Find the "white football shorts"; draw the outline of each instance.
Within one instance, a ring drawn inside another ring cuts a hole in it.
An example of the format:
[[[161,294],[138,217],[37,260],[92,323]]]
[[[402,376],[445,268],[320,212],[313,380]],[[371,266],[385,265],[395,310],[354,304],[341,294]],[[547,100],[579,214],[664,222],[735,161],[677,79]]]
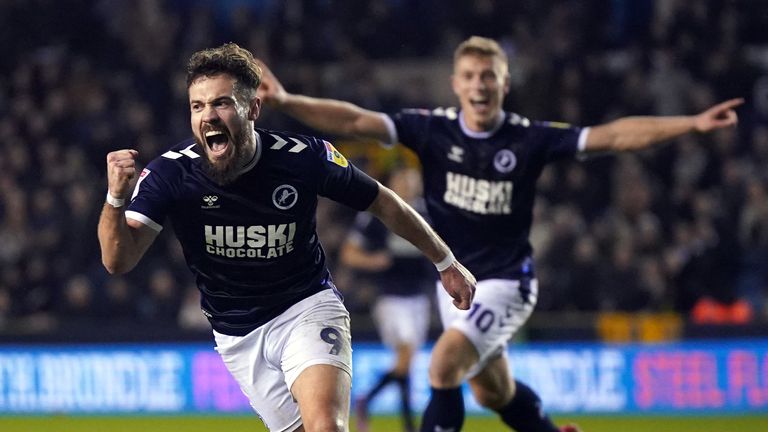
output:
[[[452,299],[445,291],[440,281],[437,282],[437,301],[441,319],[444,329],[453,328],[461,332],[472,342],[479,354],[479,362],[468,371],[466,378],[471,378],[477,375],[489,362],[500,355],[506,356],[507,343],[529,318],[536,304],[538,291],[538,279],[527,279],[521,288],[521,280],[488,279],[479,281],[476,286],[476,291],[472,306],[469,310],[459,310],[452,303]]]
[[[333,290],[328,289],[313,295],[297,303],[277,317],[245,336],[229,336],[214,331],[216,349],[243,392],[248,398],[251,405],[270,431],[275,432],[293,431],[302,424],[298,404],[293,398],[290,389],[301,372],[312,365],[325,364],[337,367],[352,375],[352,356],[349,314]]]
[[[408,296],[382,295],[378,298],[373,308],[373,317],[383,344],[393,349],[399,345],[409,345],[417,349],[424,344],[428,333],[430,320],[430,302],[427,294]]]

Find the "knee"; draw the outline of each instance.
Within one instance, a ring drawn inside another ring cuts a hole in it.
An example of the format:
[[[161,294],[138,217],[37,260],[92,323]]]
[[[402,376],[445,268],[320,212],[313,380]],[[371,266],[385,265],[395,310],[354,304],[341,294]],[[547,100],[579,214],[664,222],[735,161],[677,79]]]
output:
[[[512,400],[512,395],[502,389],[485,389],[475,388],[473,393],[478,404],[486,408],[497,411],[503,408]]]
[[[456,387],[460,385],[469,370],[478,360],[478,356],[474,347],[464,335],[456,331],[449,330],[441,336],[433,351],[429,369],[429,376],[431,385],[436,388],[443,388]]]
[[[431,387],[440,388],[444,388],[455,387],[460,385],[467,371],[466,367],[450,358],[434,358],[429,368],[429,376]]]

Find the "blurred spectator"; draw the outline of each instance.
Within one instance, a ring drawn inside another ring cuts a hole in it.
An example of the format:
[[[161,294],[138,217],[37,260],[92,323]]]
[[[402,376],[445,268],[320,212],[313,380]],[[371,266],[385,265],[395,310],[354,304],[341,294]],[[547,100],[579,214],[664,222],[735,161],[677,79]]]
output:
[[[182,298],[181,291],[172,273],[167,269],[158,267],[151,272],[147,280],[147,292],[141,295],[139,301],[139,316],[141,320],[157,324],[176,325],[178,312],[181,306],[180,299]]]
[[[102,309],[97,304],[94,298],[94,288],[90,280],[84,274],[76,274],[66,281],[63,290],[61,298],[56,300],[57,306],[56,310],[60,325],[77,328],[77,325],[85,326],[90,322],[94,322],[101,314]]]
[[[111,322],[124,322],[122,323],[134,322],[138,316],[136,308],[136,303],[134,287],[126,278],[115,276],[107,279],[104,285],[104,293],[105,299],[103,307],[105,316],[109,317]]]
[[[210,325],[207,319],[202,312],[200,302],[200,293],[196,286],[191,285],[184,289],[182,296],[182,301],[178,316],[178,325],[182,330],[201,331],[210,332]]]

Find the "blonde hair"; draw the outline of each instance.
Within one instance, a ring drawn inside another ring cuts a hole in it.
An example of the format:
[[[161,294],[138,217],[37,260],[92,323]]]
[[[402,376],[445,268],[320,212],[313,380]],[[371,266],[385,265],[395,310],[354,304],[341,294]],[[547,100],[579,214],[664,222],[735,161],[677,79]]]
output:
[[[473,36],[459,44],[454,53],[454,62],[466,55],[477,55],[495,57],[499,59],[504,64],[505,68],[508,68],[508,56],[498,43],[495,40],[478,36]]]

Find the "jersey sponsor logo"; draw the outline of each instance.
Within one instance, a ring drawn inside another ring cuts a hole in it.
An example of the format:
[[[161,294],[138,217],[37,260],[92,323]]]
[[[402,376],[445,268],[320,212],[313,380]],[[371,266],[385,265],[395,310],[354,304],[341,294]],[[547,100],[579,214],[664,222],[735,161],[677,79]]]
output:
[[[444,203],[478,214],[511,214],[513,185],[512,181],[492,181],[481,179],[477,179],[461,174],[446,172],[446,191],[444,195]]]
[[[451,151],[446,154],[448,159],[458,163],[462,163],[463,161],[463,155],[465,151],[463,148],[453,145],[450,150]]]
[[[323,140],[326,150],[326,154],[327,160],[345,168],[349,164],[345,157],[330,143],[327,141]]]
[[[268,259],[280,257],[293,251],[294,247],[293,243],[296,230],[296,222],[284,224],[261,225],[245,226],[217,226],[205,225],[205,248],[207,253],[212,255],[230,258],[263,258]]]
[[[273,203],[278,209],[285,210],[289,209],[295,205],[297,201],[298,197],[297,190],[291,185],[284,184],[279,186],[273,191],[272,198]]]
[[[206,195],[202,197],[202,199],[205,204],[200,207],[203,209],[213,209],[220,208],[220,205],[218,205],[214,204],[218,201],[219,197],[216,195]]]
[[[515,154],[511,150],[507,149],[503,149],[498,151],[494,157],[494,168],[501,173],[509,173],[515,168],[517,161]]]

